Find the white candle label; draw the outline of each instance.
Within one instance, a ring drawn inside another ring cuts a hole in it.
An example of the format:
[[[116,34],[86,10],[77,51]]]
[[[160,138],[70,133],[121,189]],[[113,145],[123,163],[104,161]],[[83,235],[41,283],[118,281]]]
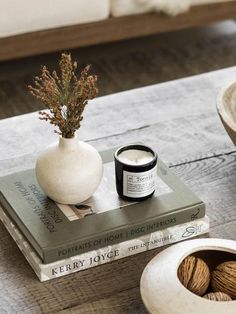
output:
[[[156,184],[156,167],[155,167],[150,170],[144,172],[140,172],[136,173],[134,172],[123,171],[123,194],[128,197],[135,198],[144,197],[149,195],[153,192],[154,192]]]

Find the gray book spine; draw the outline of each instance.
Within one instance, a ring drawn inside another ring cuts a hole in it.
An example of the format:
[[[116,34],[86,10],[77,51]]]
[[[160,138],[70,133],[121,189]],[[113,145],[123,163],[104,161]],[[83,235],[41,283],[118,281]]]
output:
[[[43,251],[43,259],[44,263],[50,263],[55,261],[73,256],[87,252],[92,250],[96,250],[105,246],[112,245],[124,241],[130,240],[146,234],[147,234],[161,230],[177,225],[181,224],[201,218],[205,216],[205,203],[201,203],[194,206],[181,209],[176,212],[171,212],[166,214],[162,216],[156,217],[152,220],[141,222],[140,224],[132,225],[131,227],[126,225],[120,228],[109,233],[103,234],[97,234],[93,237],[85,240],[81,240],[71,244],[71,246],[63,246],[56,248],[51,248]]]

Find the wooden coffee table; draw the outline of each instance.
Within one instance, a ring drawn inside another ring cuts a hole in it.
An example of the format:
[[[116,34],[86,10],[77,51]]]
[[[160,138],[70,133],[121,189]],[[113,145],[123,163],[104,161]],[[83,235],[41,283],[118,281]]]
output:
[[[236,67],[198,76],[134,90],[99,98],[91,102],[86,111],[84,123],[79,133],[80,138],[89,142],[99,150],[132,142],[141,141],[153,147],[158,153],[172,168],[207,204],[207,212],[211,219],[210,237],[236,239],[236,150],[227,135],[216,112],[216,95],[221,87],[236,79]],[[94,268],[49,281],[41,284],[33,271],[2,224],[0,224],[0,313],[50,313],[62,311],[66,313],[146,313],[139,291],[139,280],[144,267],[158,251],[153,250]],[[0,121],[0,174],[4,175],[8,173],[32,167],[39,150],[56,139],[56,135],[47,123],[38,121],[37,112]]]

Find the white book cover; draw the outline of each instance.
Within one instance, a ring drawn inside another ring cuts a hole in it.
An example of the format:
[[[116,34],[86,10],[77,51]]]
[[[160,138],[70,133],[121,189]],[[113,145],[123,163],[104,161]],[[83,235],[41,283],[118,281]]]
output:
[[[209,218],[206,216],[203,218],[192,221],[158,231],[116,244],[71,257],[48,264],[43,264],[42,261],[32,248],[13,222],[9,218],[1,208],[0,210],[0,218],[3,223],[14,240],[41,281],[45,281],[79,271],[100,265],[139,253],[149,250],[195,237],[209,232]]]

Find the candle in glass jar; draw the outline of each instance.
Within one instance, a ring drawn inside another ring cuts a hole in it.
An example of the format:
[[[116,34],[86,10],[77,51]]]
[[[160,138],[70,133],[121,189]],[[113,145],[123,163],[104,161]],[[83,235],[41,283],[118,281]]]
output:
[[[116,187],[118,192],[119,196],[125,199],[137,201],[145,200],[153,195],[155,190],[156,176],[156,172],[157,156],[155,152],[149,147],[144,145],[127,145],[129,146],[124,146],[117,150],[115,154]]]
[[[133,165],[143,165],[148,163],[152,161],[154,157],[154,155],[150,152],[142,150],[134,149],[130,149],[122,152],[118,155],[118,159],[124,163],[126,164]]]

